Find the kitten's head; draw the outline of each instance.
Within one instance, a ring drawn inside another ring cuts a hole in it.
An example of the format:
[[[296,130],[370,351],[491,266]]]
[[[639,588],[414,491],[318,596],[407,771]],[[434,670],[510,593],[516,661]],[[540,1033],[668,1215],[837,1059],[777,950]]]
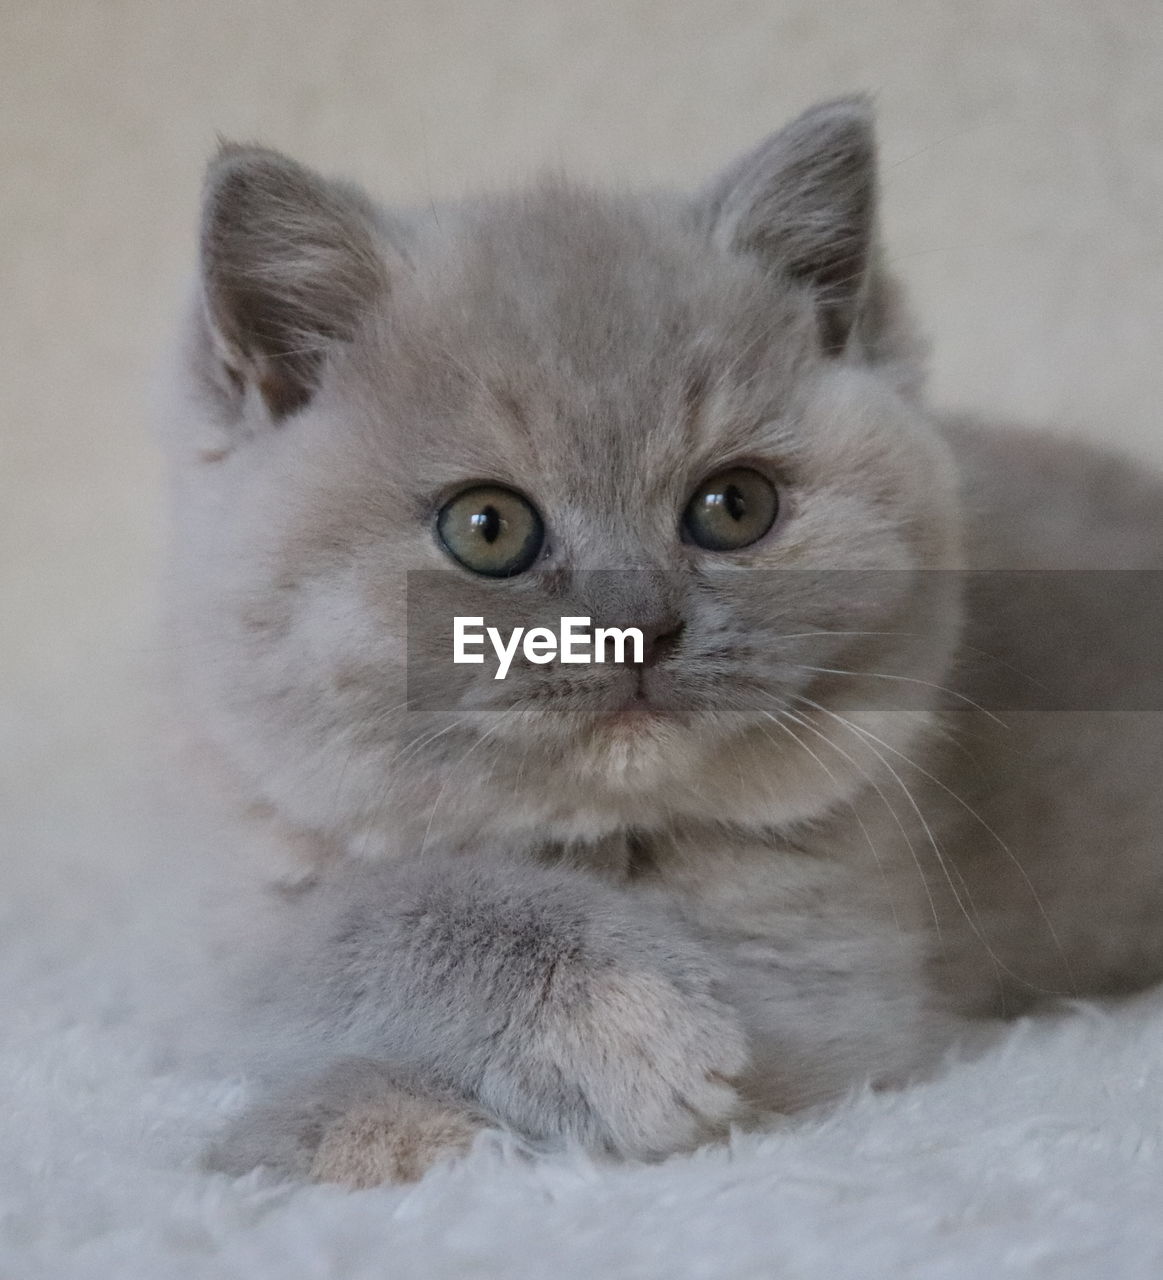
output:
[[[512,196],[389,216],[356,192],[263,149],[226,147],[208,174],[198,291],[181,354],[179,410],[173,434],[178,523],[172,597],[178,645],[205,726],[260,795],[290,820],[359,850],[463,838],[586,837],[683,818],[770,825],[816,816],[849,794],[868,767],[870,743],[847,720],[899,750],[925,718],[923,696],[900,712],[902,687],[922,691],[941,680],[958,622],[946,575],[917,572],[956,563],[957,521],[950,463],[916,402],[912,343],[876,253],[874,148],[867,104],[850,99],[812,109],[693,196],[612,197],[551,180]],[[573,614],[645,632],[643,665],[537,665],[518,656],[504,682],[450,662],[453,613],[505,628]]]

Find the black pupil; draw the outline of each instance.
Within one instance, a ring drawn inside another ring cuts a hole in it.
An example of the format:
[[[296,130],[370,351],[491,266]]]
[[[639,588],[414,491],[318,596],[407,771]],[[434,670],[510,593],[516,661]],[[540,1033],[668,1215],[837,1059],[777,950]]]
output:
[[[745,497],[739,488],[733,484],[727,486],[723,496],[723,503],[729,515],[737,522],[741,520],[746,513],[747,507]]]
[[[501,535],[503,523],[502,518],[495,508],[491,505],[472,515],[470,522],[471,527],[478,533],[491,545]]]

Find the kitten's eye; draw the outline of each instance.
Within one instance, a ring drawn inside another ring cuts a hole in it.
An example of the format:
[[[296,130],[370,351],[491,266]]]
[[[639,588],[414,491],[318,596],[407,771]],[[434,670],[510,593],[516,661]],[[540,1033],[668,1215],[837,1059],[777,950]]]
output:
[[[441,509],[437,521],[437,531],[444,546],[453,558],[472,571],[486,576],[507,577],[526,571],[535,560],[544,540],[544,526],[536,509],[520,493],[497,486],[478,486],[467,490],[456,496]]]
[[[760,473],[746,468],[733,468],[714,475],[703,482],[690,500],[683,517],[683,530],[690,540],[710,551],[726,551],[744,547],[760,539],[773,525],[779,509],[779,499],[775,487]]]

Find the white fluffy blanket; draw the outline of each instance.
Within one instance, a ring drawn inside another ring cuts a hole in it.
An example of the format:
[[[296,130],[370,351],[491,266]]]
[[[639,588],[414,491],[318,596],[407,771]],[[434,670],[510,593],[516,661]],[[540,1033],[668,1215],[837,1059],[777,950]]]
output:
[[[1163,997],[1153,994],[1111,1009],[1084,1005],[1053,1018],[1017,1024],[983,1057],[950,1065],[938,1080],[895,1095],[859,1095],[828,1115],[799,1117],[774,1130],[652,1167],[603,1167],[576,1155],[533,1161],[498,1137],[486,1134],[470,1158],[410,1188],[347,1193],[331,1187],[286,1186],[254,1174],[236,1182],[197,1171],[197,1153],[207,1133],[243,1102],[246,1087],[177,1058],[155,1012],[170,1007],[200,953],[192,936],[179,927],[211,893],[205,866],[170,858],[152,871],[127,858],[99,868],[65,862],[26,868],[4,918],[0,1005],[0,1275],[7,1280],[78,1277],[154,1280],[205,1277],[265,1280],[478,1277],[585,1280],[601,1277],[737,1280],[752,1277],[955,1277],[1030,1276],[1096,1278],[1163,1275]],[[137,812],[104,835],[142,842],[176,836],[154,812]]]

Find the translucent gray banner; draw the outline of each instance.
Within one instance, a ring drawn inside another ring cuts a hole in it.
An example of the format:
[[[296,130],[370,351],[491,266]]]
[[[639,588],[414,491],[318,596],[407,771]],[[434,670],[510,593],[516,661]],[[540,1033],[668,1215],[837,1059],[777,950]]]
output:
[[[870,707],[912,709],[939,703],[988,711],[1163,711],[1163,570],[898,571],[894,570],[753,570],[728,568],[708,573],[640,571],[532,572],[510,579],[475,578],[454,569],[407,574],[407,699],[411,711],[507,710],[519,705],[605,711],[636,698],[675,714],[710,708],[767,710],[790,690],[802,696],[842,688],[849,709],[864,696]]]

